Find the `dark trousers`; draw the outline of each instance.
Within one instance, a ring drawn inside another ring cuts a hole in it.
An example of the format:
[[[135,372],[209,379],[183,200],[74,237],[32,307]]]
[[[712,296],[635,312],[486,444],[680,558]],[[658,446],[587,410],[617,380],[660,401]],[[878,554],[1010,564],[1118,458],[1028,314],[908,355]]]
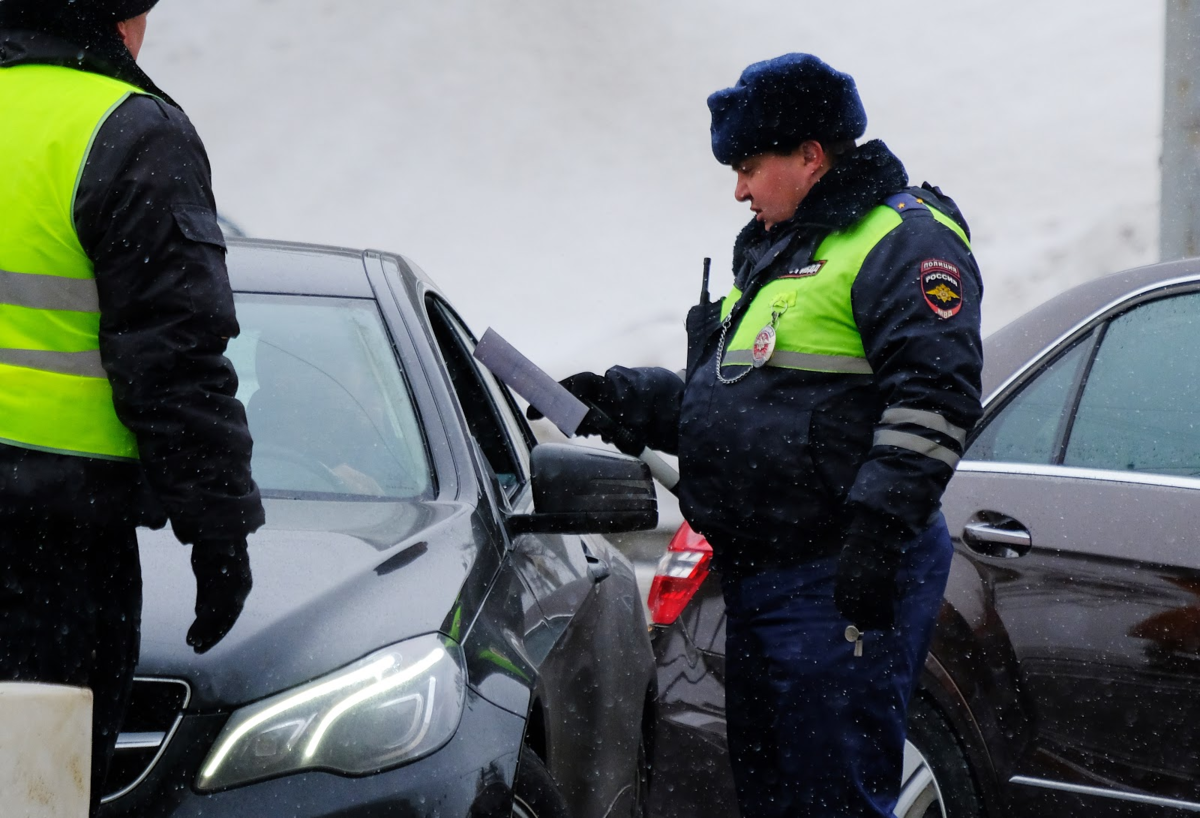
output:
[[[103,784],[130,695],[139,646],[141,606],[141,574],[134,528],[125,523],[103,526],[74,524],[69,519],[41,520],[0,515],[0,681],[50,682],[93,689],[92,810],[94,815],[104,791]]]
[[[890,816],[898,797],[906,732],[906,715],[928,648],[948,577],[952,548],[945,522],[940,522],[908,545],[898,579],[900,593],[894,630],[866,632],[860,658],[843,635],[848,624],[834,606],[835,556],[800,566],[721,580],[728,614],[726,645],[726,701],[729,749],[741,814],[747,818],[829,818]]]

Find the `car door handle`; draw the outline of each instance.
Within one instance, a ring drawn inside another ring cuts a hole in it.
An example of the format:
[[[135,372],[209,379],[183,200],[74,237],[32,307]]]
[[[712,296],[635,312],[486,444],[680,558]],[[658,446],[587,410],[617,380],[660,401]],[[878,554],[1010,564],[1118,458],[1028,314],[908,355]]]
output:
[[[1002,520],[970,522],[964,526],[963,542],[973,550],[987,556],[1007,558],[1020,557],[1032,548],[1032,535],[1018,522],[1009,517]]]
[[[607,578],[611,573],[611,567],[608,562],[594,555],[585,542],[581,540],[581,544],[587,565],[589,574],[592,578],[594,582],[599,582]]]

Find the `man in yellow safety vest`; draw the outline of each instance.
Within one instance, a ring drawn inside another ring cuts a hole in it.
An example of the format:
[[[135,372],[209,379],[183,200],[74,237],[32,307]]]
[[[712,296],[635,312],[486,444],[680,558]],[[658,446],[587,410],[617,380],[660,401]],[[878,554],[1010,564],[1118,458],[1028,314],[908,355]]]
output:
[[[135,64],[154,0],[0,0],[0,371],[0,679],[88,686],[94,693],[92,799],[95,810],[132,685],[139,644],[141,581],[135,527],[171,525],[180,542],[190,545],[197,586],[194,622],[186,638],[198,653],[210,649],[233,627],[252,585],[245,538],[264,522],[261,499],[250,473],[251,440],[225,346],[238,333],[205,150],[187,117]]]

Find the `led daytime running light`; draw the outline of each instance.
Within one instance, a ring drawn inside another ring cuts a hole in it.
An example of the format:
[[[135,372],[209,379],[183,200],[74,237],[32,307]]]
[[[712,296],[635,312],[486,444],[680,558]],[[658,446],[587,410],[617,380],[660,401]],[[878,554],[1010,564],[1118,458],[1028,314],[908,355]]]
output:
[[[422,659],[402,672],[390,677],[382,679],[372,685],[349,696],[331,709],[318,726],[303,755],[304,760],[309,761],[314,757],[325,734],[337,719],[353,707],[371,698],[382,694],[402,685],[424,673],[448,654],[439,646]],[[434,690],[435,680],[431,678],[430,691],[431,697]],[[430,717],[430,711],[426,709],[426,726]]]
[[[328,682],[288,698],[248,720],[229,736],[201,774],[202,778],[210,778],[215,775],[225,758],[244,736],[259,725],[289,710],[313,700],[372,678],[380,680],[385,672],[396,664],[394,657],[387,656],[347,676],[336,678]]]

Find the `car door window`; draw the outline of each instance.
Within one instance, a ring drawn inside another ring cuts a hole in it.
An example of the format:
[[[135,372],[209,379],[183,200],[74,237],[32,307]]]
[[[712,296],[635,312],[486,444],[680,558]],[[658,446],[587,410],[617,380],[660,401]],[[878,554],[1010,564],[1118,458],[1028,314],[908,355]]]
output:
[[[1200,356],[1197,352],[1200,333],[1200,292],[1148,302],[1110,322],[1091,367],[1073,424],[1064,459],[1065,466],[1144,472],[1181,476],[1200,476]]]
[[[1028,383],[988,422],[969,448],[964,458],[968,460],[1040,464],[1047,465],[1055,462],[1069,406],[1069,400],[1092,345],[1089,338],[1076,344]]]
[[[245,405],[253,443],[252,475],[266,496],[321,494],[384,498],[408,498],[429,495],[433,476],[423,434],[405,376],[375,302],[366,299],[240,294],[236,298],[241,334],[229,342],[227,353],[239,376],[238,398]]]
[[[512,499],[526,484],[528,472],[528,451],[523,440],[513,432],[514,419],[504,416],[508,407],[504,390],[473,356],[474,339],[457,318],[441,301],[431,298],[428,305],[431,323],[470,431],[507,496]]]

